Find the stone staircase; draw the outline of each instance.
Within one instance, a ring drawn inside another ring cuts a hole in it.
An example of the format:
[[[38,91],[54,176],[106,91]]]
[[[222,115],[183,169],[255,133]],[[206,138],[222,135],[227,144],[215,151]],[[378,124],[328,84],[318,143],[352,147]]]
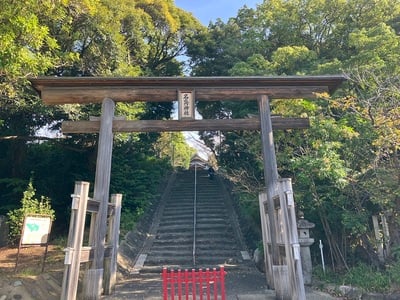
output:
[[[245,249],[230,201],[223,185],[218,177],[210,180],[207,175],[207,171],[203,170],[197,171],[190,170],[179,172],[160,208],[159,219],[153,230],[153,234],[145,247],[146,257],[140,272],[160,271],[162,267],[178,269],[205,268],[211,268],[223,265],[228,268],[238,267],[238,263],[243,261],[242,253]]]
[[[130,299],[160,299],[162,285],[161,276],[162,268],[175,269],[192,269],[219,268],[222,264],[229,275],[227,280],[233,276],[254,268],[254,264],[251,262],[241,235],[237,219],[228,193],[221,179],[217,175],[210,181],[206,170],[196,170],[181,171],[172,176],[168,185],[165,189],[164,194],[152,219],[153,224],[147,232],[147,237],[140,250],[133,267],[129,269],[130,274],[125,276],[125,280],[120,280],[115,295],[106,297],[103,299],[119,299],[124,295],[129,294]],[[121,248],[126,257],[138,251],[138,238],[134,234],[128,235]],[[195,188],[197,192],[195,197]]]

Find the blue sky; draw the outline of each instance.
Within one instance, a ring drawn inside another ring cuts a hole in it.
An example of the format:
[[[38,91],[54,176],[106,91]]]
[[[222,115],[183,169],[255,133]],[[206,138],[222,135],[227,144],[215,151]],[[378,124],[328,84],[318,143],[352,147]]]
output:
[[[255,8],[256,4],[260,4],[264,0],[175,0],[176,6],[192,13],[203,25],[208,26],[210,21],[215,22],[218,17],[225,22],[231,17],[235,17],[239,9],[246,5],[248,8]],[[209,151],[200,140],[196,132],[184,132],[187,142],[193,147],[197,149],[199,155],[205,159],[208,159],[208,153]]]
[[[245,5],[251,8],[255,8],[257,3],[258,4],[262,3],[262,0],[175,0],[175,5],[183,9],[192,13],[196,18],[200,20],[203,25],[208,26],[210,21],[216,21],[217,18],[221,18],[225,22],[231,17],[236,16],[239,9]]]

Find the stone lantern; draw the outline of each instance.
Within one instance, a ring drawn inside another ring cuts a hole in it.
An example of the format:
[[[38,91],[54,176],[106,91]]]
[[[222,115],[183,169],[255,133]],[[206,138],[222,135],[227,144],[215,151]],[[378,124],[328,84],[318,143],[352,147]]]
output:
[[[310,250],[310,246],[314,243],[314,239],[310,237],[310,229],[315,227],[315,224],[308,221],[304,219],[304,216],[302,212],[299,212],[299,218],[297,222],[298,234],[298,238],[300,246],[300,251],[302,267],[303,272],[304,284],[311,285],[312,281],[312,263]]]

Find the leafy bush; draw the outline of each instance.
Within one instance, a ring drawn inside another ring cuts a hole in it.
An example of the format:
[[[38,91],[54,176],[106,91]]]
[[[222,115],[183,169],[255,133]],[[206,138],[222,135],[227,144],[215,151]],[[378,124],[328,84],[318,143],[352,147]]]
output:
[[[36,191],[34,187],[31,179],[26,190],[23,194],[23,198],[21,200],[22,207],[11,211],[7,213],[8,218],[7,222],[9,226],[9,242],[15,245],[20,237],[23,224],[25,216],[31,214],[46,215],[50,216],[53,221],[55,218],[55,211],[51,207],[49,198],[41,195],[40,200],[35,198]]]
[[[390,280],[392,287],[394,287],[398,289],[400,286],[400,261],[395,261],[394,263],[388,266],[387,271],[389,275]]]
[[[120,226],[120,235],[123,236],[128,232],[132,230],[134,230],[136,224],[138,220],[142,215],[143,213],[143,209],[139,208],[134,212],[126,209],[122,209],[121,215]]]
[[[313,267],[313,275],[317,280],[322,282],[336,284],[340,284],[340,274],[337,273],[327,266],[326,265],[325,270],[323,269],[321,265],[315,265],[317,266]]]
[[[390,281],[388,275],[370,266],[364,264],[360,264],[357,266],[352,268],[344,275],[343,279],[343,283],[347,285],[357,286],[369,292],[387,292],[390,287]]]

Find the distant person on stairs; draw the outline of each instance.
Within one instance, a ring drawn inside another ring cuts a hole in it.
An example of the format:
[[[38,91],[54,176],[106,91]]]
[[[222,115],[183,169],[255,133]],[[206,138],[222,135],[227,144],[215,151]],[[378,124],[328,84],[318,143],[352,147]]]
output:
[[[214,177],[215,175],[215,172],[213,168],[212,167],[211,165],[208,170],[208,176],[211,181]]]

